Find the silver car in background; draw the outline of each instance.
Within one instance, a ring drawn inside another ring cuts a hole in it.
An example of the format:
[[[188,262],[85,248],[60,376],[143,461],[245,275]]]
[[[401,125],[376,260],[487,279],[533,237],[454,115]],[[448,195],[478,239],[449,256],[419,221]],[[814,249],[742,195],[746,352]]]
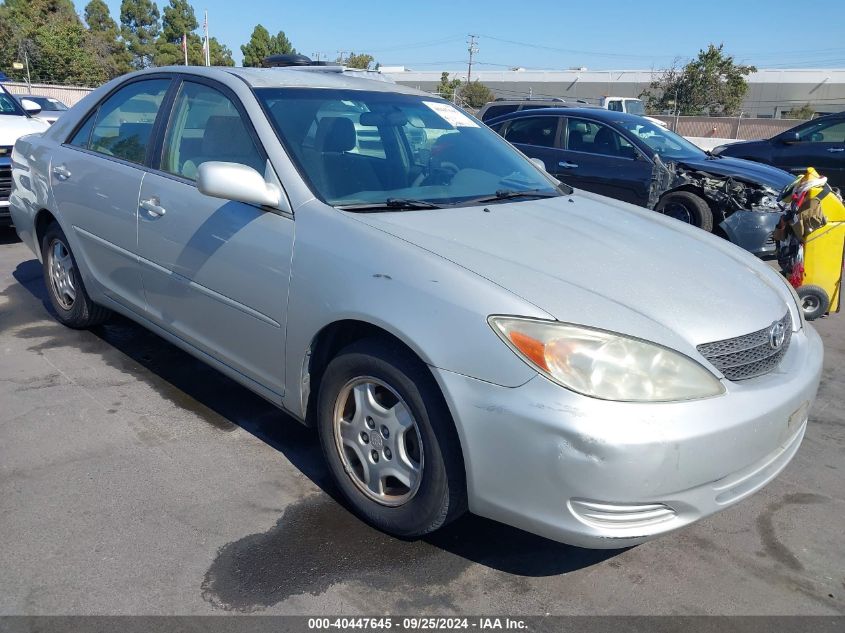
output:
[[[76,329],[94,326],[116,311],[159,334],[318,430],[329,469],[353,510],[378,528],[407,538],[431,532],[468,510],[566,543],[599,548],[625,547],[683,526],[741,500],[774,479],[799,449],[820,377],[823,349],[817,333],[803,321],[793,290],[775,271],[729,243],[685,224],[618,201],[571,189],[544,173],[495,133],[443,100],[400,86],[350,76],[339,69],[172,68],[136,72],[104,85],[59,119],[43,136],[21,138],[13,153],[12,211],[18,234],[41,260],[53,309],[61,322]]]

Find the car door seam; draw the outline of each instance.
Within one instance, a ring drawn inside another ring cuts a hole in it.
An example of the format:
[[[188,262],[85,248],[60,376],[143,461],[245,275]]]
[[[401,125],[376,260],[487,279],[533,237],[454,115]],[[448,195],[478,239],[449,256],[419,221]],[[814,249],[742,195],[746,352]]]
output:
[[[219,302],[234,308],[258,320],[273,326],[273,327],[281,329],[281,324],[273,319],[269,316],[242,303],[234,299],[198,283],[179,273],[169,269],[143,257],[138,253],[138,260],[140,264],[145,265],[155,270],[157,270]]]

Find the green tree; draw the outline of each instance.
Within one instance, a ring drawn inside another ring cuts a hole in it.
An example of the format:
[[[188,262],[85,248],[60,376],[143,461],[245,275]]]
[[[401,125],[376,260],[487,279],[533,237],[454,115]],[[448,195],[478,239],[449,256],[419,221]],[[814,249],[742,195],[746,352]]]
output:
[[[262,65],[264,58],[270,55],[287,54],[295,54],[296,50],[291,43],[283,31],[279,31],[277,35],[271,36],[268,30],[263,25],[258,24],[254,29],[248,43],[240,46],[243,56],[243,66],[248,67],[258,67]]]
[[[230,67],[235,65],[232,55],[232,51],[225,45],[218,41],[215,37],[211,37],[209,41],[210,59],[211,66],[228,66]]]
[[[641,96],[646,102],[649,111],[658,112],[677,109],[683,115],[734,116],[739,113],[741,104],[748,90],[748,85],[745,76],[756,71],[754,66],[737,64],[732,56],[726,54],[723,49],[723,45],[710,44],[706,50],[700,50],[698,56],[681,68],[676,64],[660,73]]]
[[[106,60],[100,58],[94,38],[81,22],[70,0],[6,0],[0,8],[0,65],[13,79],[22,80],[26,78],[26,70],[14,70],[13,64],[28,59],[31,79],[35,82],[48,82],[93,85],[107,79]]]
[[[170,0],[169,6],[165,7],[162,12],[161,29],[160,40],[166,41],[175,44],[181,45],[183,34],[189,34],[194,32],[199,26],[193,7],[185,0]]]
[[[486,103],[494,99],[494,94],[492,90],[478,80],[462,85],[458,90],[458,97],[468,106],[474,108],[480,108]]]
[[[783,118],[792,119],[803,119],[805,120],[812,119],[816,113],[809,103],[807,103],[799,107],[793,108],[783,113]]]
[[[169,5],[162,10],[161,31],[154,45],[153,62],[155,66],[183,65],[185,57],[182,47],[183,37],[187,39],[188,62],[192,65],[204,65],[204,56],[202,52],[202,42],[200,38],[195,32],[199,25],[193,7],[185,0],[170,0]]]
[[[453,100],[456,89],[461,85],[461,81],[457,78],[449,80],[449,72],[443,72],[439,83],[436,88],[435,92],[445,99],[451,101]]]
[[[134,68],[144,68],[152,66],[156,50],[155,43],[160,31],[160,26],[159,22],[160,14],[156,3],[151,0],[122,0],[120,13],[121,31],[131,55],[131,63]]]
[[[374,57],[369,54],[357,54],[351,51],[345,60],[340,58],[337,61],[345,65],[346,67],[360,69],[368,69],[370,65],[374,62]]]
[[[112,19],[108,8],[103,0],[91,0],[84,9],[84,18],[91,36],[91,45],[102,65],[108,79],[114,78],[131,70],[131,56],[126,47],[125,43],[120,36],[120,32],[116,22]]]

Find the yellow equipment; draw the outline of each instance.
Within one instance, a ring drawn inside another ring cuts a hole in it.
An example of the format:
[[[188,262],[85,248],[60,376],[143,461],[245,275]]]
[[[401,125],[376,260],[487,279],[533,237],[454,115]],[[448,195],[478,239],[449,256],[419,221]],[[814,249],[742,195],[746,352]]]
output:
[[[822,210],[827,221],[825,225],[810,232],[804,239],[804,281],[797,289],[806,318],[811,320],[827,313],[835,313],[839,311],[841,304],[842,279],[845,262],[845,205],[829,187],[824,187],[823,196],[820,200]]]
[[[827,180],[810,167],[805,173],[784,189],[779,198],[782,203],[791,198],[789,206],[774,235],[779,244],[779,259],[784,271],[800,297],[805,318],[811,320],[840,310],[843,269],[845,265],[845,206],[838,194],[827,185]]]

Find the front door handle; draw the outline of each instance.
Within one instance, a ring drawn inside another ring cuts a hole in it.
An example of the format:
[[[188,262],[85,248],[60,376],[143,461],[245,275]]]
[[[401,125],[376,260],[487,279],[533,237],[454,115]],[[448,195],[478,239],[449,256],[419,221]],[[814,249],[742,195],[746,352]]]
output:
[[[845,152],[845,148],[828,148],[827,151],[830,152]]]
[[[147,211],[151,216],[158,217],[165,215],[166,211],[160,204],[159,198],[154,196],[146,200],[142,200],[140,203],[140,207]]]
[[[571,169],[576,168],[579,166],[577,164],[571,163],[567,161],[561,161],[558,163],[559,167],[566,169]]]
[[[63,181],[68,179],[71,177],[71,173],[63,163],[62,165],[58,165],[52,168],[52,172],[56,177],[58,179]]]

